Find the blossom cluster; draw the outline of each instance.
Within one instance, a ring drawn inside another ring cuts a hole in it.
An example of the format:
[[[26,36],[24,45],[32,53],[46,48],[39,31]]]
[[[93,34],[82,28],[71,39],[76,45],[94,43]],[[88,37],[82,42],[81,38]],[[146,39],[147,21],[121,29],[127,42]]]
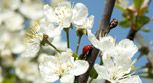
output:
[[[98,74],[98,76],[96,80],[93,81],[102,81],[100,80],[105,79],[113,83],[127,83],[132,82],[137,83],[141,83],[141,81],[138,75],[134,75],[134,72],[132,68],[134,67],[134,62],[132,62],[132,58],[134,55],[138,50],[137,46],[130,40],[128,39],[124,39],[122,40],[118,43],[116,43],[115,39],[111,36],[106,36],[102,38],[99,39],[101,40],[97,40],[95,36],[92,34],[90,30],[88,30],[88,37],[92,44],[102,52],[101,54],[102,62],[103,60],[103,65],[101,65],[95,64],[94,67]]]
[[[44,5],[43,14],[43,18],[38,21],[34,22],[33,27],[29,29],[26,35],[27,44],[26,49],[21,55],[23,57],[32,57],[30,58],[36,57],[41,48],[41,46],[47,46],[51,45],[57,52],[53,55],[48,54],[44,54],[41,58],[39,67],[40,73],[46,82],[54,82],[60,79],[60,81],[64,83],[66,82],[70,83],[75,81],[74,80],[75,76],[78,76],[86,72],[89,66],[88,62],[84,60],[79,60],[75,57],[73,56],[74,54],[69,47],[64,48],[66,49],[61,49],[53,45],[52,42],[55,38],[61,34],[62,30],[66,30],[64,31],[71,29],[71,27],[75,27],[76,29],[76,31],[85,31],[81,33],[84,34],[88,33],[87,32],[87,29],[91,29],[92,28],[94,16],[92,16],[88,17],[88,11],[87,7],[83,4],[81,3],[77,3],[77,4],[73,6],[70,1],[64,1],[59,3],[55,6]]]
[[[4,60],[1,67],[0,63],[0,82],[3,82],[5,75],[3,75],[4,69],[8,69],[11,73],[10,74],[16,74],[16,78],[21,82],[44,83],[60,81],[62,83],[73,83],[77,81],[75,78],[87,72],[90,65],[86,59],[86,57],[90,57],[89,51],[93,51],[91,49],[87,51],[86,46],[83,50],[83,54],[82,52],[79,57],[78,51],[82,35],[86,35],[91,43],[92,45],[89,46],[89,48],[96,47],[99,51],[100,57],[103,64],[94,64],[94,68],[96,71],[91,73],[97,73],[98,75],[97,79],[89,77],[93,79],[88,79],[88,82],[97,83],[101,83],[103,79],[113,83],[141,83],[141,80],[138,75],[136,75],[134,67],[134,63],[135,63],[132,59],[138,49],[136,45],[129,39],[124,39],[117,43],[115,39],[111,36],[107,35],[104,37],[100,37],[98,41],[91,30],[93,26],[94,20],[94,16],[88,14],[88,9],[83,3],[79,3],[73,4],[69,1],[65,0],[52,0],[52,4],[45,4],[45,5],[40,2],[36,0],[33,1],[29,0],[12,0],[11,4],[6,0],[2,0],[2,6],[0,10],[0,30],[4,31],[0,35],[0,59]],[[78,44],[76,48],[76,52],[73,52],[69,43],[69,30],[75,29],[76,33],[78,37]],[[66,42],[61,40],[61,32],[65,31],[67,38]],[[30,28],[24,27],[24,23],[28,21],[26,20],[30,20]],[[84,58],[80,58],[82,55]],[[7,66],[2,66],[6,64]],[[25,82],[21,80],[26,80]]]

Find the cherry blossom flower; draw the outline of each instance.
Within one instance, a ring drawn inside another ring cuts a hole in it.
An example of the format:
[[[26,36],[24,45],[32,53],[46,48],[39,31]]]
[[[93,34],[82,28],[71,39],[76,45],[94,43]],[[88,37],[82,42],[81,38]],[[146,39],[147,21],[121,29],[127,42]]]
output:
[[[42,7],[43,9],[43,3],[41,1],[37,0],[23,0],[23,1],[20,6],[19,11],[26,17],[30,19],[35,20],[39,19],[43,16],[43,12]]]
[[[45,83],[45,80],[44,82],[40,75],[38,68],[38,63],[30,61],[30,59],[21,57],[18,57],[16,61],[14,62],[15,70],[16,75],[21,79],[27,80],[32,82],[37,83],[35,82],[39,83],[42,82],[40,83]],[[38,82],[39,79],[40,82]]]
[[[71,3],[67,1],[65,2],[59,3],[57,7],[53,8],[48,5],[45,5],[44,8],[44,14],[46,21],[49,21],[45,23],[52,23],[60,27],[65,28],[69,28],[70,27],[72,14],[71,7]]]
[[[88,17],[88,9],[85,5],[81,3],[78,3],[74,6],[73,11],[72,21],[73,25],[78,29],[76,30],[81,29],[91,29],[93,25],[94,20],[94,16],[92,15]]]
[[[138,49],[136,45],[134,45],[134,44],[131,40],[127,39],[122,40],[118,43],[117,44],[114,38],[110,36],[106,36],[102,38],[98,38],[100,39],[98,41],[95,36],[92,34],[90,30],[88,30],[88,37],[92,44],[102,52],[102,56],[103,65],[94,64],[96,65],[94,67],[98,74],[97,80],[98,79],[105,79],[113,83],[119,82],[120,83],[128,83],[132,81],[136,83],[141,83],[141,82],[140,78],[136,75],[134,77],[131,73],[133,64],[132,62],[132,58],[137,51]]]
[[[82,74],[86,72],[89,66],[88,62],[87,62],[83,60],[74,60],[74,58],[72,56],[72,52],[73,51],[69,50],[65,52],[63,52],[61,53],[53,56],[49,55],[51,56],[47,56],[43,58],[44,60],[42,61],[41,59],[41,62],[39,66],[40,72],[42,76],[46,82],[54,82],[59,79],[60,79],[61,83],[73,83],[74,79],[74,77]]]
[[[117,45],[115,39],[111,36],[106,36],[101,38],[101,36],[98,41],[96,38],[91,31],[92,30],[88,30],[88,38],[91,43],[96,47],[96,48],[101,49],[99,50],[103,52],[108,51],[115,48],[115,49],[119,49],[124,52],[124,51],[128,53],[128,57],[131,58],[132,58],[137,51],[138,49],[136,45],[130,40],[129,39],[125,39],[121,40]]]

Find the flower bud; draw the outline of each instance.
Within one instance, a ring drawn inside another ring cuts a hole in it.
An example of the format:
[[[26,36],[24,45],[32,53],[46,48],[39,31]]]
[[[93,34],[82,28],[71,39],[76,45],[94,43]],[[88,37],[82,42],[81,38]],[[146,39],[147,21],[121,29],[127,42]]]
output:
[[[115,28],[118,24],[118,20],[117,19],[113,19],[110,23],[109,27],[111,28],[109,29]]]

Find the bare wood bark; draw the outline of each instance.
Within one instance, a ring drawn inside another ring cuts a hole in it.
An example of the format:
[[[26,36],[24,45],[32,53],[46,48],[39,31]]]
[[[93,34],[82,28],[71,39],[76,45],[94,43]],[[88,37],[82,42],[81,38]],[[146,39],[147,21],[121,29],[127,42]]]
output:
[[[116,0],[106,0],[106,2],[104,12],[103,18],[102,18],[100,26],[96,33],[97,40],[98,38],[99,40],[99,36],[100,36],[104,37],[103,36],[110,31],[110,27],[109,26],[112,13],[114,6]],[[99,50],[95,48],[94,47],[91,53],[92,54],[88,56],[91,56],[87,59],[89,63],[89,67],[88,71],[84,74],[77,77],[77,83],[87,83],[87,82],[89,75],[90,72],[93,67],[94,64],[96,59],[99,52]]]
[[[131,40],[134,40],[134,38],[136,34],[138,31],[138,30],[129,29],[131,30],[129,32],[127,38]]]

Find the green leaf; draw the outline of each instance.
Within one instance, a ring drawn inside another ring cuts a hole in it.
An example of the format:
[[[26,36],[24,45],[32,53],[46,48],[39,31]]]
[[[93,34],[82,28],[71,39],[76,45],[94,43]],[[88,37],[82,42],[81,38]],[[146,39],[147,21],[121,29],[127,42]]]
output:
[[[146,24],[150,21],[149,17],[145,16],[138,16],[136,22],[137,22],[138,28],[140,28]]]
[[[148,7],[144,7],[139,10],[139,15],[143,15],[148,12]]]
[[[126,19],[125,19],[121,21],[120,20],[119,25],[123,28],[129,28],[130,26],[130,21]]]
[[[125,9],[118,4],[114,4],[116,5],[114,6],[123,12]]]
[[[150,32],[152,30],[150,28],[146,27],[142,28],[141,27],[141,31],[146,32]]]
[[[90,74],[89,74],[91,78],[97,78],[98,75],[95,69],[94,70],[94,66],[90,72]]]
[[[12,75],[8,78],[4,78],[2,83],[15,83],[16,77],[13,75]]]
[[[138,9],[139,9],[144,1],[145,0],[134,0],[134,6]]]
[[[73,56],[75,60],[79,58],[78,57],[77,53],[73,53],[73,55],[71,56]]]

